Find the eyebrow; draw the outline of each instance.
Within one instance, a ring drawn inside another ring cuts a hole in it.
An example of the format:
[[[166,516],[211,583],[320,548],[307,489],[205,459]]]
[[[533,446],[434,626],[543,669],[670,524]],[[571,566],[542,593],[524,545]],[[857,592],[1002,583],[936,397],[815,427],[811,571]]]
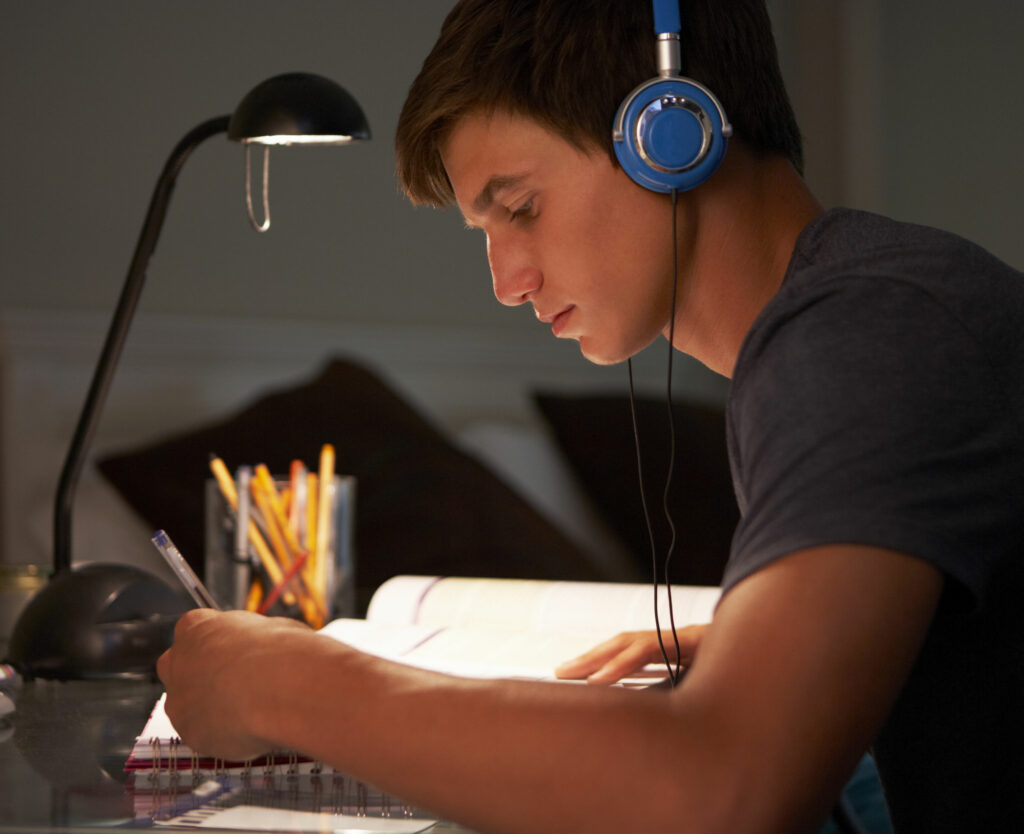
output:
[[[485,214],[493,205],[496,194],[506,189],[518,185],[525,179],[525,175],[503,175],[501,176],[494,176],[489,179],[472,204],[473,211],[478,214]]]

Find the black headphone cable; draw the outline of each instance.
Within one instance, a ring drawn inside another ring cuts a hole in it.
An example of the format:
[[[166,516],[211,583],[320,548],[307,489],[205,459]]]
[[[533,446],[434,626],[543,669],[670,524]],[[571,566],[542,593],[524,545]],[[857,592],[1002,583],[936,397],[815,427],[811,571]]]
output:
[[[672,378],[676,311],[677,307],[678,271],[677,189],[671,189],[671,200],[672,237],[673,245],[671,311],[669,326],[666,395],[669,435],[669,449],[668,468],[663,494],[663,511],[669,526],[670,538],[662,569],[666,588],[670,626],[676,654],[676,662],[674,667],[669,659],[660,625],[658,592],[659,588],[659,570],[656,544],[645,489],[636,405],[633,372],[631,359],[627,359],[630,403],[641,503],[651,551],[653,583],[655,626],[663,660],[666,666],[671,684],[674,688],[681,679],[681,652],[675,625],[674,610],[669,577],[669,567],[677,540],[676,528],[669,503],[669,492],[674,471],[675,445],[675,430],[672,400]]]

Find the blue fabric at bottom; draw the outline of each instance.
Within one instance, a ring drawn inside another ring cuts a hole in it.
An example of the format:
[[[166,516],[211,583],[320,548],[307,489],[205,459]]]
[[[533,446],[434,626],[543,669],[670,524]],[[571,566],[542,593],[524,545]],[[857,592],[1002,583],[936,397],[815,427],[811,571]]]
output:
[[[873,758],[865,754],[845,787],[843,792],[859,823],[867,834],[892,834],[893,830],[886,803]],[[819,834],[839,834],[839,830],[835,822],[830,818],[821,828]]]

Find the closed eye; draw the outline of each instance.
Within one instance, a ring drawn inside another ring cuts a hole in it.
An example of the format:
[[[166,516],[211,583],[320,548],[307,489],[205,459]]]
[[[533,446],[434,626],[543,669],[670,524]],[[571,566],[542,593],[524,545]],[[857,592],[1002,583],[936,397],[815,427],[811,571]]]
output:
[[[519,221],[530,220],[536,216],[533,213],[533,200],[531,198],[517,208],[508,210],[509,218],[509,222],[515,222]]]

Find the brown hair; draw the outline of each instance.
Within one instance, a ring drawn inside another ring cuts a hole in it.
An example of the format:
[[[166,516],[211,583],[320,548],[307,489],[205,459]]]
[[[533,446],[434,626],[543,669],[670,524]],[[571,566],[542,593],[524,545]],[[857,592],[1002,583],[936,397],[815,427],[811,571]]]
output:
[[[439,38],[410,89],[398,122],[395,144],[399,182],[414,203],[447,206],[455,199],[441,157],[442,147],[457,121],[471,111],[502,111],[531,118],[579,148],[605,150],[614,159],[610,129],[619,103],[635,86],[656,75],[651,2],[637,0],[460,0],[445,19]],[[783,154],[802,172],[801,136],[782,80],[765,0],[685,0],[681,1],[683,74],[708,86],[720,100],[737,136],[758,152]]]

